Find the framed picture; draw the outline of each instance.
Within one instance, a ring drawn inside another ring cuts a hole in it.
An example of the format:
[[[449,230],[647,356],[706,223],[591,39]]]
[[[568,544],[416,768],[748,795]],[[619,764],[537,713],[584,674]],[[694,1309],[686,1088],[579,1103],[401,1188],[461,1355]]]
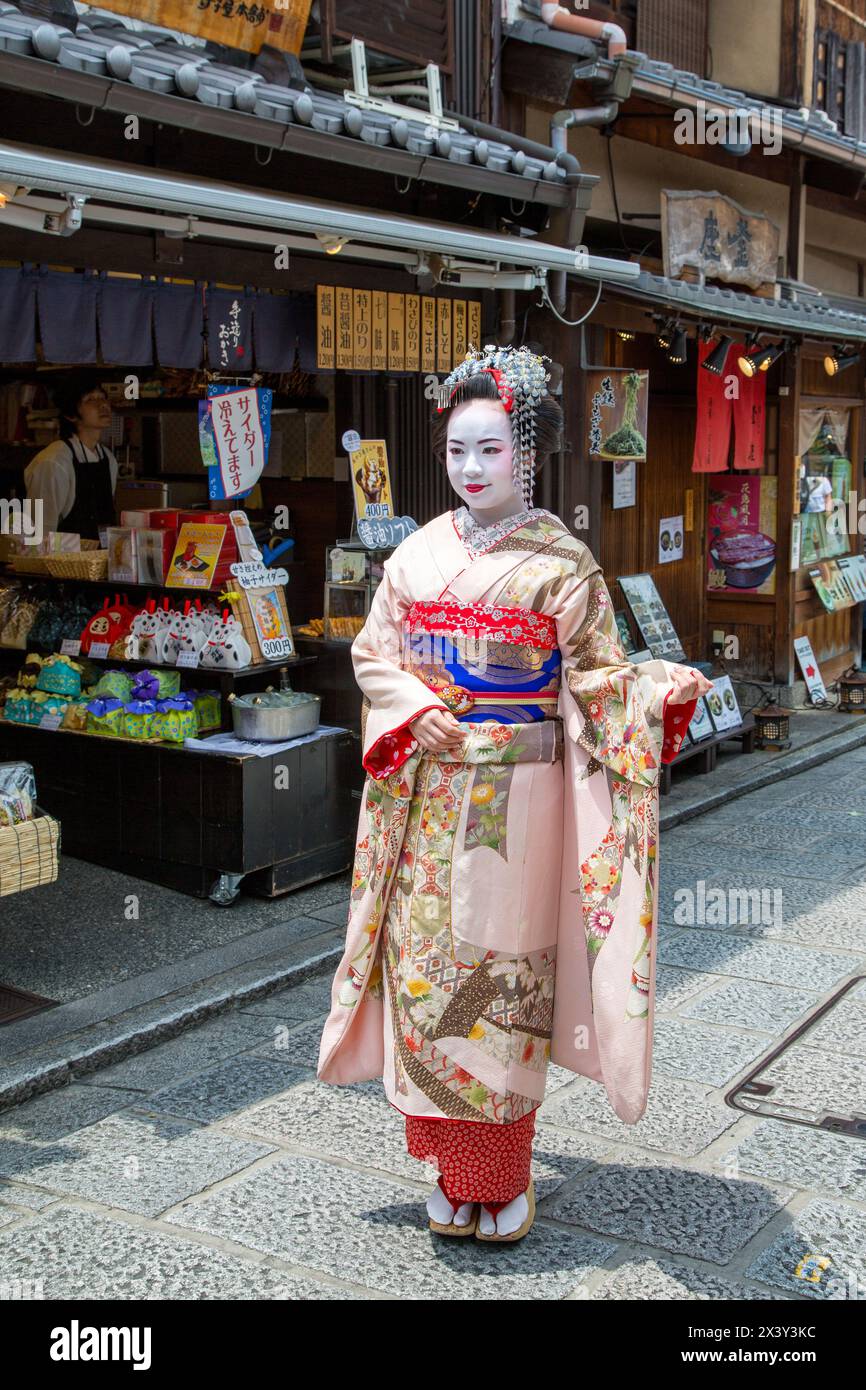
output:
[[[713,690],[704,697],[715,732],[721,733],[737,727],[742,723],[742,717],[729,675],[713,678]]]

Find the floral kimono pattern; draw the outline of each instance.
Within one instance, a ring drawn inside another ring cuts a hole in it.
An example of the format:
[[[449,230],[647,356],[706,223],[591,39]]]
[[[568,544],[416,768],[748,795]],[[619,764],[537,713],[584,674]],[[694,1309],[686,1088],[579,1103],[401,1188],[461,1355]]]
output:
[[[338,1085],[382,1076],[388,1101],[408,1117],[507,1126],[523,1121],[542,1102],[549,1061],[603,1083],[614,1111],[628,1124],[642,1118],[650,1082],[654,993],[659,767],[677,752],[696,704],[666,706],[674,690],[667,661],[630,665],[622,649],[601,567],[555,516],[537,509],[499,527],[489,549],[473,554],[449,512],[409,536],[390,557],[365,625],[352,647],[356,677],[364,694],[363,763],[368,774],[358,824],[346,948],[333,980],[331,1009],[321,1039],[318,1077]],[[429,708],[452,709],[467,731],[462,746],[440,754],[420,749],[408,725]]]

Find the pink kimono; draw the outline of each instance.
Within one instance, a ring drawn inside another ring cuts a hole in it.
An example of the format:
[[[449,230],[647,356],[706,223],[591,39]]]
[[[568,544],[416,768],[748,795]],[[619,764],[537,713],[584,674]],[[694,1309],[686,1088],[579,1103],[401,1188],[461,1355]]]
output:
[[[659,768],[678,751],[697,702],[667,706],[673,688],[668,661],[631,665],[624,655],[603,574],[585,545],[548,512],[535,509],[498,526],[485,552],[474,557],[457,526],[461,513],[445,513],[408,537],[389,558],[365,625],[352,647],[355,675],[366,699],[362,762],[368,774],[358,828],[346,948],[335,976],[320,1048],[318,1079],[340,1085],[382,1076],[387,1099],[406,1116],[410,1152],[442,1166],[468,1138],[483,1191],[447,1191],[458,1200],[507,1199],[525,1188],[535,1111],[543,1099],[549,1061],[602,1083],[616,1115],[631,1125],[643,1116],[650,1082],[654,999]],[[467,731],[463,746],[440,753],[421,750],[408,727],[422,710],[450,708]],[[509,1175],[498,1185],[483,1179],[497,1153]]]

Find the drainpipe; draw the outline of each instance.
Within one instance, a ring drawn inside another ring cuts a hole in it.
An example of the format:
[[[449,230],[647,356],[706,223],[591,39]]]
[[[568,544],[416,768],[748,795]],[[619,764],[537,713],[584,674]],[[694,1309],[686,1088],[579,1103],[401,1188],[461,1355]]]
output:
[[[500,290],[500,317],[498,341],[503,346],[510,344],[513,340],[516,328],[515,291],[511,289]]]
[[[603,127],[611,123],[617,116],[620,102],[617,98],[603,104],[586,108],[558,110],[551,119],[551,143],[559,158],[567,150],[568,130],[572,128],[591,126]],[[567,276],[565,271],[550,272],[549,279],[551,300],[560,313],[564,312],[567,289]],[[570,226],[566,231],[564,245],[574,245],[580,232]]]
[[[553,29],[577,34],[597,40],[608,40],[608,57],[613,58],[627,51],[627,40],[624,30],[615,23],[591,19],[587,17],[576,15],[557,3],[542,3],[541,16],[544,22]]]
[[[567,146],[553,147],[547,146],[518,134],[467,116],[463,113],[447,109],[443,113],[456,119],[464,129],[480,138],[501,143],[550,164],[555,164],[566,170],[566,184],[575,175],[581,175],[581,166],[579,160],[567,151]]]

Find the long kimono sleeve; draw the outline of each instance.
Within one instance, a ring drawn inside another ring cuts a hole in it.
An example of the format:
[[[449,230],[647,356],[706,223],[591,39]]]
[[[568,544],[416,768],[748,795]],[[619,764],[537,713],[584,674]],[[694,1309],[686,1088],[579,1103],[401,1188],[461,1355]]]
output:
[[[401,767],[418,746],[408,726],[420,713],[435,708],[447,710],[448,706],[413,674],[401,668],[404,618],[411,602],[397,581],[388,572],[394,556],[386,563],[384,576],[375,593],[367,619],[351,647],[355,677],[364,695],[364,716],[362,724],[363,748],[362,765],[372,778],[380,780]]]
[[[562,671],[559,711],[565,728],[563,848],[555,998],[551,1057],[554,1062],[604,1084],[612,1108],[625,1123],[635,1124],[645,1111],[651,1075],[655,977],[657,903],[658,783],[660,765],[677,753],[697,703],[672,704],[671,662],[657,660],[638,665],[629,663],[621,645],[612,601],[599,569],[563,580],[554,599]]]

